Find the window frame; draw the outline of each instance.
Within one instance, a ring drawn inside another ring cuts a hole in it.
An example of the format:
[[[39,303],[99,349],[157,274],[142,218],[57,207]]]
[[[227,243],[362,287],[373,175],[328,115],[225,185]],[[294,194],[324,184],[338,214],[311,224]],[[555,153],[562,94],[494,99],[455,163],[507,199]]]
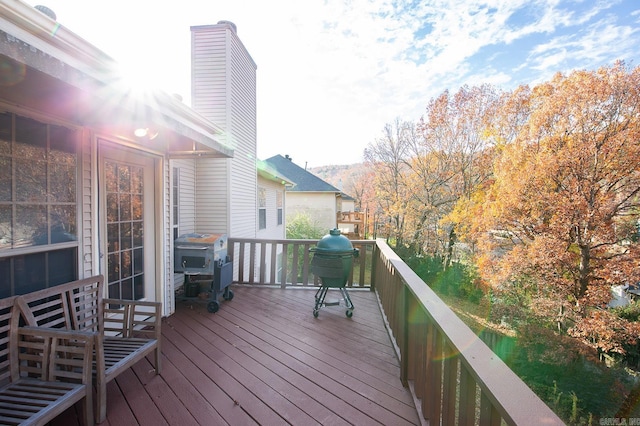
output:
[[[267,203],[266,188],[262,187],[258,187],[258,230],[262,230],[267,228]]]

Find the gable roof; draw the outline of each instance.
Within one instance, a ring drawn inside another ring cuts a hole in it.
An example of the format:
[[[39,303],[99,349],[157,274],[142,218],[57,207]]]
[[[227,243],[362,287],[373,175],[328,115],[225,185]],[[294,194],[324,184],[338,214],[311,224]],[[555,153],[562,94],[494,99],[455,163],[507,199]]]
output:
[[[329,192],[341,194],[341,191],[318,177],[297,165],[289,158],[286,158],[280,155],[276,155],[265,160],[274,169],[280,174],[284,176],[296,184],[292,188],[288,188],[287,191],[302,192]]]

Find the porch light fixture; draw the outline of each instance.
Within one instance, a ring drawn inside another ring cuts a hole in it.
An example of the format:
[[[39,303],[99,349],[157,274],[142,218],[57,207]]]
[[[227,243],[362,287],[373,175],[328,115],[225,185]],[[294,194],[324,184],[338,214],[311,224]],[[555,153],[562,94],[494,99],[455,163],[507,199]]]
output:
[[[148,128],[136,128],[134,131],[134,135],[139,138],[145,138],[145,137],[149,140],[153,140],[157,137],[159,133],[157,130],[153,130]]]

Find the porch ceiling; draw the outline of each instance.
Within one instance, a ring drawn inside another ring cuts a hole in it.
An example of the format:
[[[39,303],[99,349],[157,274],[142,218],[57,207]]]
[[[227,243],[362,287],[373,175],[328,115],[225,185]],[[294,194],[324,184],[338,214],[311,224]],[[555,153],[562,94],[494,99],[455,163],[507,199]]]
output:
[[[0,97],[6,105],[16,106],[58,118],[73,125],[86,126],[97,132],[119,136],[141,144],[152,144],[153,149],[164,151],[170,155],[202,155],[220,157],[233,157],[233,150],[223,142],[225,136],[221,130],[173,96],[161,91],[137,93],[131,88],[123,86],[116,62],[101,51],[67,29],[33,8],[21,2],[0,5]],[[152,141],[147,138],[137,139],[132,135],[136,128],[146,128],[159,136]]]

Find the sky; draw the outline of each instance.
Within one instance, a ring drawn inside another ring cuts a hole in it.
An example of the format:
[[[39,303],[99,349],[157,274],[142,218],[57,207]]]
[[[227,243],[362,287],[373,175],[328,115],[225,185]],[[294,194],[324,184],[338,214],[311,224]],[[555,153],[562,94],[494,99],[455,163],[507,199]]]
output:
[[[546,81],[556,73],[611,65],[619,58],[634,68],[640,64],[640,0],[215,0],[25,0],[28,5],[43,5],[55,11],[59,23],[111,56],[133,80],[179,95],[190,105],[190,27],[228,21],[235,23],[238,35],[257,66],[257,157],[262,160],[278,154],[290,156],[301,167],[362,163],[365,148],[382,137],[384,126],[397,120],[419,121],[430,100],[447,90],[455,93],[460,87],[488,83],[505,90]]]

